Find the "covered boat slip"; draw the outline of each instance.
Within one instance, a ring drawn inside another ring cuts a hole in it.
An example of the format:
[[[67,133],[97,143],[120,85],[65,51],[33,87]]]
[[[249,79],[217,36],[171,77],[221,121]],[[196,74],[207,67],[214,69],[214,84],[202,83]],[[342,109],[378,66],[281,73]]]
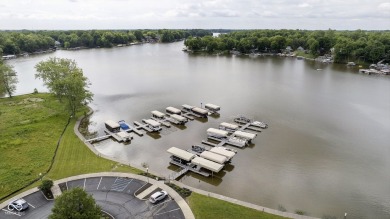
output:
[[[106,122],[105,120],[105,127],[111,132],[116,132],[120,131],[120,124],[111,120],[107,120]]]
[[[208,104],[205,104],[205,108],[215,113],[220,110],[220,106],[215,105],[210,103],[206,103]]]
[[[200,155],[200,157],[204,158],[208,160],[213,161],[217,163],[222,164],[226,163],[228,161],[227,157],[211,152],[207,151],[203,151]]]
[[[188,162],[192,160],[192,159],[196,157],[196,155],[179,148],[173,147],[170,148],[166,151],[174,156],[179,158],[183,160]]]
[[[167,116],[163,113],[156,110],[152,111],[151,112],[153,117],[160,119],[164,119],[165,116]]]
[[[171,116],[170,114],[170,122],[177,124],[183,124],[187,122],[188,120],[188,119],[182,116],[176,114],[172,114]]]
[[[250,133],[241,131],[235,131],[233,134],[234,136],[245,139],[249,140],[253,140],[257,135],[257,134]]]
[[[230,160],[237,154],[233,152],[225,149],[221,147],[214,147],[209,150],[210,152],[224,156],[229,160]]]
[[[226,138],[228,136],[228,132],[226,131],[213,128],[209,128],[208,130],[207,128],[207,135],[211,137],[220,138]]]
[[[239,129],[239,126],[234,124],[223,122],[219,125],[219,129],[224,130],[231,132],[235,131]]]
[[[160,127],[161,125],[162,124],[158,122],[151,119],[145,119],[142,121],[149,125],[153,127]]]
[[[191,109],[195,107],[187,104],[183,104],[182,106],[184,110],[189,111],[193,110]]]
[[[168,113],[181,115],[179,114],[181,114],[181,110],[170,106],[166,108],[166,112]]]
[[[191,110],[191,112],[199,116],[203,117],[207,117],[209,112],[207,110],[197,107],[193,107]]]
[[[199,166],[203,168],[211,171],[217,173],[225,166],[217,163],[206,159],[201,157],[195,157],[195,158],[191,160],[191,164],[192,163]]]

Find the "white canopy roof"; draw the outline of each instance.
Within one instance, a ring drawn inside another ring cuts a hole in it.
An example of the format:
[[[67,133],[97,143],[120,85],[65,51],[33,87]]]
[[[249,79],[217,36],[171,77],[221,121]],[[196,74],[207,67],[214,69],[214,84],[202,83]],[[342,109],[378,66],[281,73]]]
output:
[[[238,129],[239,126],[234,124],[223,122],[219,125],[224,127],[226,128],[233,129]]]
[[[117,128],[121,127],[120,126],[119,123],[115,122],[111,120],[107,120],[106,122],[105,120],[105,124],[109,126],[114,129]]]
[[[196,155],[179,148],[173,147],[172,147],[168,149],[167,152],[183,160],[188,161],[192,160],[192,159],[197,156]]]
[[[184,122],[188,120],[184,117],[176,114],[172,114],[171,117],[172,118],[178,121]]]
[[[205,114],[207,115],[208,113],[208,111],[204,109],[197,107],[193,107],[192,110],[193,111],[198,113]]]
[[[190,110],[195,107],[185,104],[183,104],[182,107],[186,109]]]
[[[164,117],[165,115],[165,114],[161,112],[154,110],[156,111],[152,111],[151,113],[156,116],[159,117]]]
[[[144,122],[154,127],[157,127],[161,125],[160,123],[155,121],[151,119],[145,119]]]
[[[253,140],[257,135],[257,134],[250,133],[241,131],[237,131],[232,135],[236,135],[235,136],[247,139]]]
[[[205,108],[216,110],[220,110],[220,106],[215,105],[213,104],[207,103],[206,105],[205,103]]]
[[[170,106],[171,107],[167,107],[166,110],[167,111],[172,113],[179,114],[181,113],[181,110],[178,109]]]
[[[228,132],[226,131],[213,128],[209,128],[208,130],[207,128],[207,133],[210,135],[217,135],[222,137],[226,137],[228,134]]]
[[[235,155],[235,153],[231,151],[226,150],[222,148],[216,147],[214,147],[209,150],[210,152],[225,156],[226,158],[227,156],[228,160],[232,159]]]
[[[224,165],[219,164],[215,162],[205,159],[201,157],[195,157],[195,158],[191,160],[191,163],[198,165],[204,168],[214,172],[218,172],[222,169]]]
[[[227,157],[214,153],[207,151],[205,151],[200,154],[200,157],[202,157],[209,160],[216,162],[220,164],[224,164],[227,160]]]

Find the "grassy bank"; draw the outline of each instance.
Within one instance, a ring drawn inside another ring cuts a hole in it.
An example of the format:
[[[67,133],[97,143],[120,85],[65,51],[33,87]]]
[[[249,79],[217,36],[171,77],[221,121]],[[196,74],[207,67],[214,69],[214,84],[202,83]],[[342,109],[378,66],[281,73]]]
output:
[[[259,211],[245,207],[228,202],[198,194],[199,193],[192,193],[188,200],[190,206],[194,214],[197,219],[219,218],[228,219],[244,218],[269,219],[281,219],[286,218],[279,216],[270,214]]]
[[[8,98],[0,99],[0,198],[22,188],[30,182],[39,177],[39,173],[45,173],[49,167],[59,138],[68,120],[69,116],[63,105],[56,100],[51,94],[31,94]],[[72,130],[76,120],[72,120],[64,134],[52,169],[46,177],[54,179],[58,179],[79,174],[106,171],[115,171],[137,173],[141,171],[125,166],[119,165],[115,162],[98,157],[89,150],[77,137]]]

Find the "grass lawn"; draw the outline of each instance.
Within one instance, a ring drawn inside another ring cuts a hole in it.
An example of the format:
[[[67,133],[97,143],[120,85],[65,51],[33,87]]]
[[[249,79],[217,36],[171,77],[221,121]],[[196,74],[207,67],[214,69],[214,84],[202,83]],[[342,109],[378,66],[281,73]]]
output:
[[[189,198],[187,199],[190,207],[194,214],[197,219],[219,218],[224,219],[234,219],[241,218],[250,219],[254,218],[259,219],[281,219],[286,218],[279,216],[270,214],[259,211],[245,207],[228,202],[220,200],[215,198],[209,197],[193,192]]]
[[[30,94],[8,98],[0,98],[0,198],[22,188],[30,182],[39,177],[39,173],[45,173],[50,165],[59,137],[67,122],[69,115],[62,104],[57,101],[55,97],[49,94]],[[53,179],[57,179],[80,174],[107,171],[111,171],[139,173],[139,170],[129,167],[120,165],[115,162],[98,157],[87,148],[77,137],[72,130],[76,120],[73,120],[69,125],[62,139],[52,170],[45,177]]]

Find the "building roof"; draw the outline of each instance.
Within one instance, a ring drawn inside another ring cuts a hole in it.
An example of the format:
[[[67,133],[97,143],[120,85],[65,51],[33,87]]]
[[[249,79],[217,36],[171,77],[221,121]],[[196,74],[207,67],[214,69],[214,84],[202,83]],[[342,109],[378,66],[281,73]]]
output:
[[[227,157],[214,153],[207,151],[201,152],[200,157],[206,158],[205,159],[213,161],[220,164],[224,164],[227,160]]]
[[[182,111],[178,109],[170,106],[171,107],[167,107],[166,110],[166,111],[171,112],[176,114],[180,114],[181,112]]]
[[[165,115],[165,114],[161,112],[154,110],[156,111],[151,111],[152,114],[158,117],[164,117]]]
[[[231,151],[226,150],[222,148],[216,147],[214,147],[209,150],[210,152],[222,155],[228,158],[228,160],[232,159],[235,155],[237,153],[235,153]]]
[[[224,166],[224,165],[205,159],[201,157],[195,157],[195,158],[191,160],[191,163],[198,165],[213,172],[219,172]]]
[[[238,129],[239,126],[234,124],[223,122],[219,125],[230,129]]]
[[[166,151],[174,156],[186,161],[190,161],[191,160],[195,157],[196,157],[196,155],[179,148],[173,147],[170,148]]]
[[[144,121],[144,122],[152,126],[156,127],[162,125],[160,123],[155,121],[151,119],[146,119],[142,121]]]
[[[106,122],[105,120],[105,124],[113,129],[117,128],[121,128],[120,127],[119,123],[115,122],[111,120],[107,120]]]
[[[238,137],[252,140],[258,135],[256,134],[251,133],[240,131],[235,131],[233,135],[237,136]]]
[[[224,136],[226,137],[228,134],[228,132],[226,131],[213,128],[209,128],[208,130],[207,128],[207,133],[210,134]]]

